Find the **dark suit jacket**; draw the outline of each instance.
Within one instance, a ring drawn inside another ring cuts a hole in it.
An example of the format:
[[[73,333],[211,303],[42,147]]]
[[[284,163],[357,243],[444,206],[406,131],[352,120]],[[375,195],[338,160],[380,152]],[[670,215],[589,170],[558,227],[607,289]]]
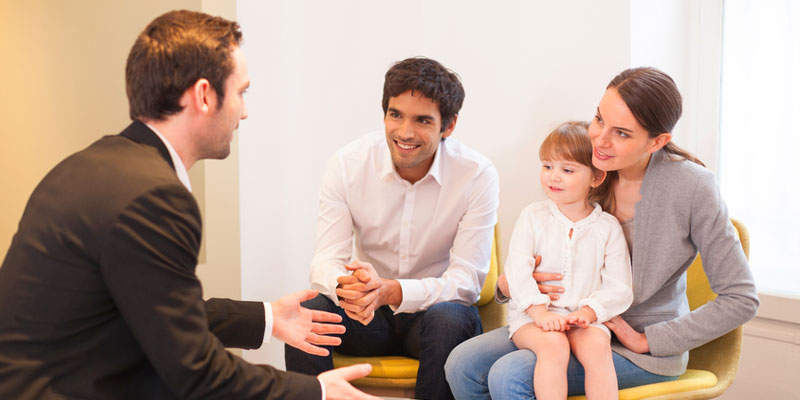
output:
[[[258,348],[263,338],[264,313],[262,304],[221,300],[202,301],[202,288],[195,272],[201,237],[201,217],[195,200],[177,178],[167,149],[154,133],[142,123],[134,122],[118,136],[107,136],[61,162],[42,180],[31,196],[0,271],[0,399],[41,398],[119,398],[142,399],[183,398],[214,399],[320,399],[320,387],[315,377],[279,371],[271,367],[251,365],[226,351],[223,345]]]

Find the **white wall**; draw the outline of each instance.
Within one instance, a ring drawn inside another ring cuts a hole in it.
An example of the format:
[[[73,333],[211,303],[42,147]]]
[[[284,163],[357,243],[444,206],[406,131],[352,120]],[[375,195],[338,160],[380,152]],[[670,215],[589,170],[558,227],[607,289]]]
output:
[[[79,0],[68,2],[55,2],[44,0],[2,0],[0,4],[0,77],[2,89],[0,96],[0,131],[3,141],[0,157],[0,184],[4,191],[0,199],[0,260],[4,258],[31,192],[48,171],[68,155],[84,148],[102,136],[119,133],[129,122],[124,70],[128,53],[138,34],[154,17],[173,8],[199,9],[199,0],[150,0],[120,4],[97,0]]]
[[[631,48],[631,67],[654,66],[669,74],[675,81],[683,97],[683,114],[673,132],[673,141],[699,158],[714,172],[718,172],[719,100],[722,29],[722,0],[674,0],[670,1],[652,0],[630,0]]]
[[[335,150],[369,130],[382,129],[381,99],[383,75],[393,62],[421,54],[438,60],[461,75],[467,95],[454,136],[492,158],[500,173],[501,203],[499,212],[501,249],[505,249],[519,211],[531,201],[544,199],[538,184],[538,144],[556,124],[569,119],[590,119],[609,79],[629,65],[630,49],[628,0],[596,2],[590,0],[558,2],[496,1],[491,3],[455,1],[330,1],[289,0],[268,2],[238,1],[237,12],[245,34],[244,50],[248,58],[252,85],[247,96],[250,117],[240,125],[240,156],[242,264],[242,291],[244,299],[273,299],[309,286],[307,275],[314,243],[319,181],[325,163]],[[282,344],[275,342],[257,351],[244,353],[249,360],[283,366]]]

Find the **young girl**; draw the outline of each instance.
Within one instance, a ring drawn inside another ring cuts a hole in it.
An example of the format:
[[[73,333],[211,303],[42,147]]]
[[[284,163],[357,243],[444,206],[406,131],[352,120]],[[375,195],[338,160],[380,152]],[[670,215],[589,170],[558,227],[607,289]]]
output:
[[[632,302],[630,259],[622,229],[616,218],[604,212],[595,201],[602,201],[594,193],[605,177],[606,173],[592,166],[592,146],[587,133],[588,123],[568,121],[547,136],[539,150],[542,165],[540,180],[548,199],[533,203],[522,211],[512,234],[508,258],[505,265],[511,297],[509,313],[509,334],[517,348],[532,350],[538,357],[533,379],[537,399],[565,399],[567,395],[567,367],[571,351],[584,367],[586,376],[585,385],[587,397],[591,399],[617,399],[617,380],[612,359],[609,330],[602,323],[625,311]],[[535,256],[541,256],[542,263],[536,271],[560,273],[564,277],[559,283],[565,291],[556,302],[540,292],[531,274]]]

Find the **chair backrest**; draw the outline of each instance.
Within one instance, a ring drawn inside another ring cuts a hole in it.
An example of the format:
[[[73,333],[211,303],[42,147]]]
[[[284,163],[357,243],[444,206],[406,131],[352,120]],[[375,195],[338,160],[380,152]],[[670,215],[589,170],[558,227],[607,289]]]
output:
[[[719,381],[715,387],[700,391],[697,398],[712,398],[721,395],[732,383],[738,369],[743,331],[741,326],[732,331],[712,341],[690,351],[688,368],[712,371]],[[699,255],[687,272],[687,295],[692,311],[717,296],[712,292],[703,268],[701,259]],[[738,234],[745,255],[749,258],[749,234],[745,226],[738,220],[730,219]],[[694,397],[676,397],[680,398],[696,398]]]
[[[493,237],[491,252],[491,260],[490,269],[487,275],[479,297],[478,304],[479,307],[487,304],[494,299],[495,288],[499,274],[499,264],[497,246],[497,226],[495,226]]]
[[[495,289],[498,277],[502,272],[502,266],[500,262],[498,230],[496,225],[494,233],[491,255],[491,265],[482,289],[479,301],[478,302],[480,315],[484,331],[487,332],[499,327],[507,325],[507,305],[498,303],[494,299]]]

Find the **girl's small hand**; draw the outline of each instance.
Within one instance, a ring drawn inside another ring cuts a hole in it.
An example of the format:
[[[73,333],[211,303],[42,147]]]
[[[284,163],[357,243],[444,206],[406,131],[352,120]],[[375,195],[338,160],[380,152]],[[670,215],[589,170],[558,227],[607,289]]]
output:
[[[645,334],[637,332],[625,321],[619,315],[604,323],[617,337],[624,346],[634,352],[639,353],[646,353],[650,351],[648,342]]]
[[[582,328],[588,328],[590,324],[595,322],[597,319],[596,314],[592,308],[585,306],[580,309],[571,313],[566,316],[566,320],[568,324],[576,325]]]
[[[564,331],[569,328],[567,328],[567,322],[565,317],[559,314],[549,311],[545,311],[547,312],[540,313],[535,316],[534,319],[535,324],[544,331]]]

